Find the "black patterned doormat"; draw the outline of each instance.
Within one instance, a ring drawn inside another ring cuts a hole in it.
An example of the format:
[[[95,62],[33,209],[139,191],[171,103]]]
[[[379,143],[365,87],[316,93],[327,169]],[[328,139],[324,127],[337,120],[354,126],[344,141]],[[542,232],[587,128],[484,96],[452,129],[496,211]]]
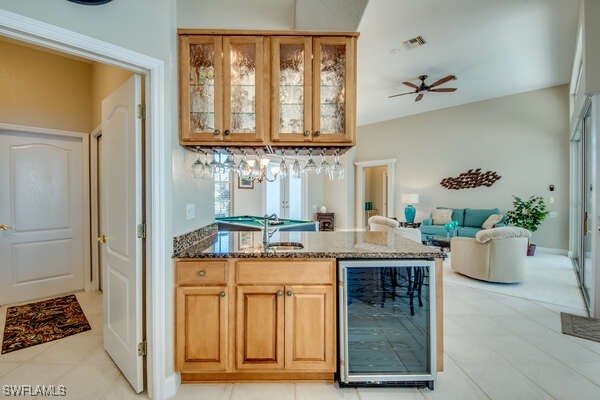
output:
[[[593,341],[600,342],[600,319],[589,318],[566,313],[561,313],[561,319],[562,333],[573,336]]]
[[[74,294],[43,301],[16,306],[8,307],[2,345],[2,354],[7,353],[59,339],[82,332],[92,330]]]

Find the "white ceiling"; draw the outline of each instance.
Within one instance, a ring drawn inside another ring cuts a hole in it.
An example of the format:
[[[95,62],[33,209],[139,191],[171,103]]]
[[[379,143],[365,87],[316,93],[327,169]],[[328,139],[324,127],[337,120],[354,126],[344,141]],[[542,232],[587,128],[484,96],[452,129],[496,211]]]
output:
[[[361,34],[358,45],[358,124],[363,125],[404,116],[566,83],[569,79],[576,37],[578,0],[369,0],[358,29]],[[406,80],[414,80],[419,74],[428,74],[430,83],[448,74],[455,74],[458,79],[442,86],[459,88],[455,93],[428,93],[420,103],[414,103],[414,96],[403,96],[388,100],[388,95],[411,90],[400,83]],[[420,34],[427,42],[426,46],[409,50],[403,50],[402,42]],[[394,55],[392,49],[402,49]]]

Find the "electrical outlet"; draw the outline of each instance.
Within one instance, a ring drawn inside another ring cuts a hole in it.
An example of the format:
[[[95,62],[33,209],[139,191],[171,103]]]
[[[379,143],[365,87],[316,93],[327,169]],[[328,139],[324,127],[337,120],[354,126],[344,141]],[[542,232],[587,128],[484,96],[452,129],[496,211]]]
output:
[[[186,218],[187,220],[191,220],[195,218],[196,216],[196,209],[195,204],[191,203],[187,204],[186,205],[185,211],[186,213]]]

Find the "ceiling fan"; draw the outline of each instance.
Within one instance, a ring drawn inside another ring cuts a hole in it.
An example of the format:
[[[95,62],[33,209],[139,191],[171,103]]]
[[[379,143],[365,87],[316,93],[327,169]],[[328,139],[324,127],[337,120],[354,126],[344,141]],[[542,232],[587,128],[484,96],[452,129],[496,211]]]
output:
[[[453,92],[457,90],[456,88],[437,88],[437,86],[441,85],[449,81],[457,79],[455,75],[449,75],[444,77],[429,85],[426,84],[425,81],[428,77],[428,75],[421,75],[417,78],[421,81],[419,85],[408,81],[402,82],[405,85],[415,89],[415,90],[410,92],[397,94],[389,96],[387,98],[392,98],[405,95],[413,94],[417,94],[415,102],[422,100],[425,92]]]

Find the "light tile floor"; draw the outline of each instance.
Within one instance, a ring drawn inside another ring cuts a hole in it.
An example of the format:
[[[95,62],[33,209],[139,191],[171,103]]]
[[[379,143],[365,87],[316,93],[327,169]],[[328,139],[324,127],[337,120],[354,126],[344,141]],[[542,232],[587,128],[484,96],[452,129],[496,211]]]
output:
[[[466,400],[473,399],[515,400],[554,399],[574,400],[600,399],[600,344],[560,334],[559,311],[584,312],[575,306],[580,300],[576,298],[569,299],[564,292],[560,297],[562,304],[525,299],[523,291],[515,291],[516,297],[505,288],[492,290],[487,285],[477,286],[471,282],[461,283],[460,279],[447,279],[445,286],[445,372],[439,374],[434,391],[411,389],[339,389],[333,384],[308,383],[288,384],[234,384],[182,385],[175,399],[240,400],[397,400],[420,399]],[[93,327],[91,331],[53,342],[0,356],[0,384],[62,384],[67,386],[67,399],[140,399],[146,396],[136,396],[102,349],[101,312],[101,295],[93,293],[77,293],[78,297]],[[543,264],[551,262],[551,269],[563,261],[547,255],[529,261],[543,272]],[[0,308],[0,328],[4,325],[5,308]]]

